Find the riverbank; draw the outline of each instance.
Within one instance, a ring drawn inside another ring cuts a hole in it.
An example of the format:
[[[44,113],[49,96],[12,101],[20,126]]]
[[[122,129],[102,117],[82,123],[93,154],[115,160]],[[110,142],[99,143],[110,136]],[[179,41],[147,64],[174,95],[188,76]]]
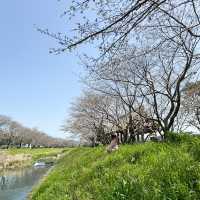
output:
[[[26,167],[30,166],[35,162],[38,160],[51,161],[55,161],[59,159],[66,149],[62,148],[42,148],[38,149],[16,149],[0,150],[0,171],[1,171],[5,169],[10,169]]]
[[[143,199],[148,200],[173,199],[192,200],[199,199],[200,195],[200,140],[196,138],[192,138],[187,141],[176,141],[176,143],[151,143],[120,146],[119,150],[110,154],[107,154],[104,147],[92,148],[75,148],[60,160],[54,168],[43,181],[39,186],[34,189],[30,198],[32,200],[47,200],[51,199],[62,200],[64,199],[69,200],[77,199],[82,200],[89,200],[93,199],[98,200],[139,200]]]

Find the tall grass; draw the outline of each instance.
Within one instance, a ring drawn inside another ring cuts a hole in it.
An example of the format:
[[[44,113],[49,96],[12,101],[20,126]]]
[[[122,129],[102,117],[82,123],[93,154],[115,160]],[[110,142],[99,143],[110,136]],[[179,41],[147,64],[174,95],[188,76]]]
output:
[[[39,187],[35,189],[32,195],[32,200],[47,200],[51,199],[62,200],[134,200],[139,200],[143,199],[148,200],[177,200],[190,200],[200,199],[200,166],[199,161],[200,157],[200,139],[191,137],[185,141],[173,143],[169,142],[165,143],[151,143],[121,146],[119,150],[108,155],[103,147],[97,148],[78,148],[73,150],[61,160],[55,168],[43,182]]]
[[[66,150],[62,148],[51,148],[33,149],[17,149],[13,148],[13,149],[4,150],[0,150],[0,170],[4,169],[8,169],[24,167],[31,165],[31,164],[40,159],[54,159],[56,160],[58,154],[62,154],[61,153]]]

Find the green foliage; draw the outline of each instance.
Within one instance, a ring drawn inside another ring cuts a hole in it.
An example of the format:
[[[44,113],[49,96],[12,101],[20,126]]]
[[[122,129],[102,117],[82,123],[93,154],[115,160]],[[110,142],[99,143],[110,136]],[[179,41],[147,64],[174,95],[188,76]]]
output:
[[[179,144],[184,142],[188,142],[194,139],[195,136],[192,135],[188,133],[183,133],[185,132],[181,133],[172,132],[168,132],[165,134],[166,140],[167,141],[173,143],[179,143]]]
[[[200,139],[190,136],[184,143],[180,143],[180,139],[177,139],[177,144],[169,143],[156,143],[150,142],[145,144],[129,145],[121,146],[119,150],[110,154],[107,154],[104,147],[94,148],[80,148],[72,149],[57,165],[54,169],[38,188],[35,189],[31,198],[33,200],[49,200],[49,199],[64,200],[139,200],[143,199],[148,200],[178,199],[185,200],[194,200],[200,198],[200,167],[199,163],[200,149]]]

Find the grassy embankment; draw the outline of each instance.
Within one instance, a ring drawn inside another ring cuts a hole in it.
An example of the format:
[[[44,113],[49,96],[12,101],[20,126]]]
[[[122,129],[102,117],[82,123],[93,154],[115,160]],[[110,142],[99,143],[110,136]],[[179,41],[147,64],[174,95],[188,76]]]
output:
[[[10,169],[15,168],[24,167],[32,165],[35,161],[42,159],[47,160],[55,160],[57,159],[57,155],[61,154],[64,150],[63,148],[50,148],[32,149],[27,149],[23,148],[25,149],[16,149],[0,150],[0,170],[5,169]]]
[[[103,147],[93,148],[78,148],[71,151],[63,158],[61,159],[52,171],[43,181],[38,187],[33,190],[31,200],[47,200],[51,199],[62,200],[136,200],[146,199],[144,200],[155,200],[172,199],[190,200],[200,199],[200,139],[187,137],[188,138],[178,138],[173,139],[176,143],[151,143],[121,146],[119,150],[108,155]]]

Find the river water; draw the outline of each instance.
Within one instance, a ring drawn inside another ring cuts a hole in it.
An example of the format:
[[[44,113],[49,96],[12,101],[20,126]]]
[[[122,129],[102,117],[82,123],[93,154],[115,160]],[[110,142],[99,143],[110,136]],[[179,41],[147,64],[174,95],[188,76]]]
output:
[[[38,168],[31,167],[31,168],[22,169],[5,171],[4,172],[0,172],[0,200],[25,200],[27,196],[31,191],[34,185],[38,183],[38,182],[48,170],[49,169],[48,167]]]

